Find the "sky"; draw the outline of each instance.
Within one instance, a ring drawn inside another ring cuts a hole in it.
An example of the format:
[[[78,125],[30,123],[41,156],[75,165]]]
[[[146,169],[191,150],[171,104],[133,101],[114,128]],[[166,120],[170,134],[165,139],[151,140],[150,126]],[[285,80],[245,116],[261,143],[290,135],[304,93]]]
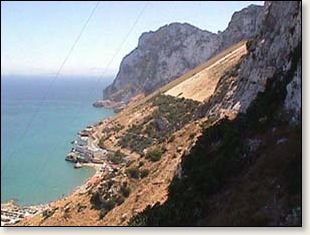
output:
[[[179,2],[175,1],[165,2],[152,1],[148,2],[143,1],[109,2],[101,1],[71,54],[61,70],[61,75],[96,76],[115,76],[119,68],[122,58],[137,46],[139,37],[143,32],[154,31],[162,26],[173,22],[188,23],[202,29],[216,33],[223,30],[227,27],[233,13],[251,4],[263,5],[263,1],[239,1],[231,2],[185,1]],[[90,15],[97,2],[93,1],[21,1],[1,1],[1,75],[47,75],[56,74]]]

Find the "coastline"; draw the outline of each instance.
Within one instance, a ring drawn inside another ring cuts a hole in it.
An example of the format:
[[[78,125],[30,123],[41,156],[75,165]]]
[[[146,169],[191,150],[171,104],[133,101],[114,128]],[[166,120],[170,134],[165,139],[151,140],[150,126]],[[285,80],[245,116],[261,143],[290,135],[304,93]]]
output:
[[[75,195],[82,194],[86,193],[90,188],[92,179],[100,177],[101,173],[102,164],[90,163],[82,163],[82,167],[90,167],[94,169],[94,173],[81,184],[73,189],[72,192],[67,195],[63,195],[61,198],[57,199],[45,204],[42,204],[21,206],[16,202],[12,199],[7,201],[8,202],[1,203],[1,226],[12,226],[17,223],[23,221],[24,219],[33,217],[48,210],[54,206],[59,202],[67,199]]]
[[[23,221],[28,218],[30,218],[48,211],[59,203],[66,200],[71,197],[82,195],[88,192],[94,185],[94,183],[98,183],[100,178],[101,180],[104,173],[104,169],[109,170],[110,168],[109,163],[105,162],[101,163],[87,162],[89,163],[81,163],[81,167],[89,167],[94,169],[94,172],[78,186],[72,189],[72,191],[66,195],[62,195],[57,199],[56,199],[44,204],[18,205],[18,203],[12,199],[9,200],[1,204],[1,226],[13,226],[18,223]],[[91,124],[92,128],[92,135],[94,139],[90,145],[97,145],[100,137],[98,132],[102,131],[103,126],[101,125],[110,121],[112,117],[107,117],[104,119]],[[73,168],[75,163],[73,163],[72,166]]]

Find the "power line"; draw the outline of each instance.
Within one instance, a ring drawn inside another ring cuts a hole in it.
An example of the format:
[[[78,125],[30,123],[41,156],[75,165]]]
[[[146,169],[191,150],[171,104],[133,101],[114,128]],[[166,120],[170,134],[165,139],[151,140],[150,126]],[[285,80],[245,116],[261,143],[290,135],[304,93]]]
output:
[[[103,73],[102,74],[96,81],[94,87],[93,86],[90,93],[92,94],[98,86],[98,85],[100,81],[104,76],[104,75],[109,67],[116,57],[127,40],[129,36],[135,27],[142,15],[149,3],[150,2],[146,2],[146,3],[141,10],[138,15],[130,29],[126,35],[124,39],[119,46],[114,54],[111,59],[106,66]],[[72,121],[72,123],[77,119],[78,119],[79,114],[83,112],[82,111],[85,107],[87,105],[83,104],[80,110]],[[42,172],[44,168],[47,164],[48,158],[47,156],[42,165],[44,165],[40,168]],[[90,97],[91,99],[91,94]]]
[[[133,30],[146,8],[149,3],[150,2],[146,2],[146,3],[137,16],[137,17],[130,29],[126,35],[124,39],[119,46],[114,54],[111,59],[106,66],[102,75],[96,80],[95,84],[92,88],[90,93],[92,94],[98,86],[98,85],[100,81],[104,76],[104,75],[111,64],[114,60],[117,55],[127,40],[129,36]],[[86,107],[85,103],[84,105],[82,105],[80,110],[72,121],[72,123],[76,121],[84,108]],[[47,159],[46,159],[45,163],[46,163]],[[91,94],[90,97],[91,99]],[[47,164],[43,164],[45,165]]]
[[[138,21],[142,15],[146,8],[149,3],[149,1],[148,1],[141,10],[137,17],[132,26],[128,32],[125,38],[122,42],[118,48],[116,52],[108,64],[105,70],[106,71],[107,69],[114,60],[116,56],[119,52],[127,40],[129,36],[133,30],[136,25]]]
[[[100,3],[100,1],[98,1],[93,8],[89,16],[83,26],[80,32],[76,38],[67,55],[64,59],[57,71],[56,75],[55,76],[51,82],[45,93],[45,95],[41,100],[33,114],[26,126],[26,127],[20,136],[19,141],[16,142],[19,143],[22,141],[25,136],[28,130],[32,124],[34,119],[39,112],[41,107],[43,103],[47,98],[55,81],[59,76],[63,68],[70,57],[73,51],[81,37],[87,26],[94,14]],[[17,147],[10,156],[6,164],[1,172],[1,176],[2,178],[3,174],[7,168],[16,152]]]
[[[111,59],[106,66],[103,73],[99,77],[95,83],[95,84],[90,93],[92,94],[98,86],[99,83],[102,78],[103,78],[111,64],[112,64],[117,55],[120,51],[122,47],[123,47],[129,36],[132,32],[142,15],[149,3],[149,1],[147,1],[137,16],[137,17],[130,29],[127,33],[124,39],[119,46],[114,54]],[[78,119],[78,115],[83,112],[79,112],[75,118],[74,117],[73,122],[77,119]],[[85,104],[84,107],[83,105],[81,109],[83,109],[85,108]],[[91,96],[90,97],[91,99]]]
[[[100,1],[98,1],[95,5],[90,15],[86,21],[85,23],[73,44],[68,54],[59,68],[58,72],[57,73],[55,78],[57,78],[59,75],[63,67],[71,55],[74,49],[81,37],[81,36],[83,33],[89,22],[94,14],[100,3]]]

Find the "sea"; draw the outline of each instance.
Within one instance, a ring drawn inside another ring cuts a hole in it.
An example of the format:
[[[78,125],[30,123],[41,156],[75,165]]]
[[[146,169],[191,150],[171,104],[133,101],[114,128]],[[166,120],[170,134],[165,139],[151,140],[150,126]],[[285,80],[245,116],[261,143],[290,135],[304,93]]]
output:
[[[71,142],[75,140],[79,131],[94,123],[114,115],[113,110],[93,107],[92,103],[101,97],[103,88],[113,82],[111,77],[102,78],[92,77],[61,77],[56,78],[49,76],[1,76],[1,204],[12,199],[22,206],[48,203],[71,193],[94,173],[94,169],[88,168],[74,169],[73,164],[64,160],[66,155],[70,152],[72,146]]]

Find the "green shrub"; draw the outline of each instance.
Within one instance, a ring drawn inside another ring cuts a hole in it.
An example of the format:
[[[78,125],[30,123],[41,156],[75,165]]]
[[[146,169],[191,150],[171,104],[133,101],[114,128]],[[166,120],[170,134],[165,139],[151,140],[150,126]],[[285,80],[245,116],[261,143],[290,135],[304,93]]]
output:
[[[92,195],[90,199],[91,205],[92,203],[93,208],[98,209],[102,208],[101,207],[101,203],[100,196],[98,192],[96,192],[93,194]]]
[[[173,137],[172,135],[168,141],[168,143],[170,143],[174,141],[175,140],[175,136],[173,134]]]
[[[193,139],[194,138],[196,134],[195,133],[191,133],[189,137],[189,139]]]
[[[58,208],[54,208],[56,209],[48,210],[43,211],[42,215],[44,220],[45,220],[53,215]]]
[[[159,161],[160,160],[163,153],[163,152],[160,148],[156,148],[150,151],[146,154],[146,158],[151,160],[153,162]]]
[[[77,205],[78,208],[77,211],[79,213],[85,210],[87,207],[86,205],[81,205],[79,202]]]
[[[117,150],[114,155],[117,157],[121,157],[121,158],[125,157],[125,153],[124,155],[120,150]]]
[[[110,130],[117,132],[118,132],[124,128],[124,126],[119,124],[119,123]]]
[[[103,208],[103,209],[100,210],[99,217],[100,220],[104,218],[104,216],[109,212]]]
[[[139,163],[138,167],[140,167],[144,165],[144,162],[143,161],[139,161]]]
[[[123,158],[126,156],[124,154],[119,151],[121,150],[117,150],[114,154],[109,154],[107,158],[110,161],[115,164],[119,164],[123,162]]]
[[[108,211],[112,210],[115,206],[117,203],[116,198],[113,197],[107,200],[102,203],[103,204],[103,208],[107,210]]]
[[[136,168],[130,168],[126,170],[126,172],[129,176],[131,178],[138,179],[139,177],[139,170]]]
[[[118,196],[120,197],[117,197],[116,201],[117,205],[121,205],[125,200],[126,199],[122,196]]]
[[[123,186],[125,185],[121,186],[120,190],[122,195],[127,198],[130,194],[131,193],[131,189],[127,186]]]
[[[149,170],[148,169],[144,169],[140,171],[140,177],[143,178],[147,177],[149,173]]]
[[[173,142],[175,137],[171,137],[173,133],[180,129],[189,122],[197,119],[200,105],[197,101],[186,99],[180,99],[172,96],[162,95],[157,95],[150,100],[153,107],[156,106],[156,110],[152,113],[143,119],[141,123],[136,125],[132,125],[122,138],[119,140],[118,144],[124,148],[127,148],[137,153],[142,154],[143,149],[148,148],[156,143],[162,143],[169,139],[169,142]],[[158,161],[161,157],[157,156],[152,158],[154,161]]]
[[[105,149],[106,147],[104,143],[106,139],[107,138],[102,137],[99,141],[98,145],[101,149]]]

